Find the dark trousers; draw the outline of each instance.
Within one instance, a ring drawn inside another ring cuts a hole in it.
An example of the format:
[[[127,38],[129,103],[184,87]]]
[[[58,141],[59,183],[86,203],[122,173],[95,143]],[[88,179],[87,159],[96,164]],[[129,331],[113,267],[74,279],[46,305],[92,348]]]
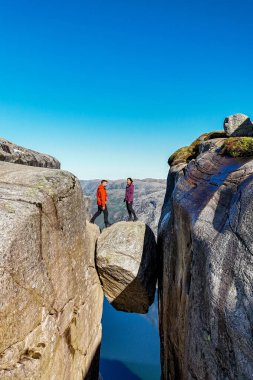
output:
[[[104,211],[102,208],[102,206],[98,206],[98,210],[97,211],[93,216],[90,221],[92,223],[94,223],[95,219],[103,212],[104,214],[104,221],[106,227],[109,224],[108,219],[108,210],[106,205]]]
[[[129,218],[132,218],[132,214],[134,217],[134,219],[137,219],[135,212],[133,208],[133,202],[126,202],[126,205],[129,216]]]

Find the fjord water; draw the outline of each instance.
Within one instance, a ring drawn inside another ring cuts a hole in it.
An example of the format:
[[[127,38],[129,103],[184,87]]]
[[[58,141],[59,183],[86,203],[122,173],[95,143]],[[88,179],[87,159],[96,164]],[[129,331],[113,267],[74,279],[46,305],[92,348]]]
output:
[[[158,310],[157,293],[155,301],[151,307],[148,314],[144,315],[132,313],[126,313],[115,310],[106,299],[104,300],[103,319],[102,318],[103,334],[101,352],[100,371],[104,380],[160,380],[160,353],[158,323]]]

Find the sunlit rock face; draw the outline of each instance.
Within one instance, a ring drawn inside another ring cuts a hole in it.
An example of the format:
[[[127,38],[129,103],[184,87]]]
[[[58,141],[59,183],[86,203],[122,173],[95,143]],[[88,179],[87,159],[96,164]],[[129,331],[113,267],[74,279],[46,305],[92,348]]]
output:
[[[147,313],[149,306],[153,303],[157,278],[157,260],[156,243],[154,234],[150,228],[142,222],[119,222],[104,230],[100,236],[97,243],[97,249],[96,262],[100,279],[102,283],[105,295],[111,304],[117,309],[122,311],[140,313]]]
[[[0,380],[25,379],[60,380],[93,380],[98,378],[99,349],[101,338],[101,321],[103,294],[94,263],[95,246],[99,231],[97,227],[85,222],[85,205],[81,188],[77,179],[68,172],[0,162],[0,317]]]
[[[225,118],[224,123],[224,129],[226,133],[227,136],[248,136],[252,137],[253,135],[253,125],[250,119],[247,115],[239,113],[238,113]]]
[[[2,138],[0,138],[0,161],[2,161],[26,165],[39,167],[43,167],[59,169],[60,167],[60,162],[55,158],[46,154],[40,153],[17,145]]]
[[[160,259],[159,268],[159,295],[160,327],[162,362],[162,379],[179,380],[196,380],[211,379],[215,380],[236,379],[252,379],[253,369],[253,341],[252,337],[253,315],[253,294],[252,290],[253,274],[253,157],[231,158],[221,153],[222,140],[218,139],[200,145],[198,155],[188,163],[172,166],[168,178],[167,191],[159,227],[158,250]]]

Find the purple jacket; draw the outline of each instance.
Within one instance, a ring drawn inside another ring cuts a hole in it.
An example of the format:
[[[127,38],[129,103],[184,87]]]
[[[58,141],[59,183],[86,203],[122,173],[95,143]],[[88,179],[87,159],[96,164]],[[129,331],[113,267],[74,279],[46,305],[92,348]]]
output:
[[[131,185],[127,185],[126,187],[125,198],[126,202],[131,203],[129,202],[133,202],[134,194],[134,186],[132,183]]]

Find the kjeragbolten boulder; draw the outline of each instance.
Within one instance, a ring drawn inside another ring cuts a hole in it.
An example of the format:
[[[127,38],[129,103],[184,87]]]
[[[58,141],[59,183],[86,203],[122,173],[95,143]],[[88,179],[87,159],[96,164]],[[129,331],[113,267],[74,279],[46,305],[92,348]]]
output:
[[[104,230],[98,239],[96,262],[100,279],[102,283],[105,295],[111,304],[118,310],[129,312],[142,313],[146,313],[153,302],[154,298],[157,279],[157,265],[156,242],[154,234],[150,228],[142,222],[120,222]]]

